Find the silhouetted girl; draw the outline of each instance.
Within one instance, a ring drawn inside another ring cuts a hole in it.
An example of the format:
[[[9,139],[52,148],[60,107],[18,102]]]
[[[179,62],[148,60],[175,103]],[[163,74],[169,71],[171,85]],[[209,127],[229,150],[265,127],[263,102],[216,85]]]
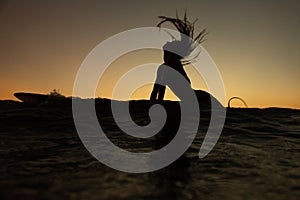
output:
[[[200,32],[193,40],[194,26],[195,21],[192,23],[187,21],[186,12],[183,20],[179,19],[177,15],[176,18],[171,18],[163,16],[158,17],[163,20],[156,26],[161,27],[162,23],[168,22],[172,23],[177,29],[180,33],[186,35],[186,37],[181,36],[181,40],[175,40],[171,42],[167,42],[163,47],[164,51],[164,64],[160,65],[157,72],[157,77],[153,89],[151,93],[150,100],[163,100],[165,92],[166,86],[165,81],[168,75],[166,72],[166,67],[168,66],[172,68],[178,72],[184,77],[185,77],[188,82],[191,83],[183,67],[183,65],[189,64],[195,60],[197,56],[198,56],[200,52],[193,57],[189,57],[190,54],[195,48],[197,44],[203,42],[206,34],[206,30],[205,29]],[[181,56],[174,53],[173,52],[184,52]],[[192,40],[185,41],[188,36]],[[167,50],[174,50],[172,52]],[[199,43],[195,43],[195,41]],[[184,58],[188,57],[187,59]]]

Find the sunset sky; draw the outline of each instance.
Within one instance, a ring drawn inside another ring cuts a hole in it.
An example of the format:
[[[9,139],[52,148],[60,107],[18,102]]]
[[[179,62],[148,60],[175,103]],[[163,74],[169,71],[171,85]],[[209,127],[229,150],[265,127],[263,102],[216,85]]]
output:
[[[199,0],[189,1],[177,0],[163,1],[153,0],[149,1],[135,0],[121,1],[109,0],[105,1],[87,0],[12,0],[6,1],[0,0],[0,99],[14,99],[13,92],[22,92],[47,93],[57,88],[64,95],[71,96],[76,73],[85,57],[96,45],[115,34],[134,28],[152,26],[157,26],[159,15],[175,16],[177,9],[180,16],[187,8],[189,20],[200,19],[196,25],[196,32],[206,27],[209,33],[203,46],[208,52],[218,67],[223,78],[227,99],[233,96],[242,97],[247,103],[249,107],[279,107],[300,108],[300,77],[300,0],[282,0],[257,0],[253,1],[243,0],[219,0],[203,1]],[[101,90],[97,92],[97,96],[104,97],[109,97],[114,81],[129,67],[150,62],[162,63],[162,51],[147,50],[139,52],[133,52],[120,58],[113,63],[107,76],[107,80],[102,83]],[[198,78],[191,67],[187,66],[187,70],[192,81],[192,86],[196,89],[206,89],[201,81],[194,81]],[[136,93],[134,98],[149,99],[151,85]],[[155,79],[155,69],[152,74],[147,74]],[[235,101],[236,106],[243,105]],[[170,93],[168,97],[172,99]]]

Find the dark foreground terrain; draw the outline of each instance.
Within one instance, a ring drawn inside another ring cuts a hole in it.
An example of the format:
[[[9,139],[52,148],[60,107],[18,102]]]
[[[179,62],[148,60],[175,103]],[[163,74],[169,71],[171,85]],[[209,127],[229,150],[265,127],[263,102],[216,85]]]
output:
[[[31,105],[10,101],[0,101],[0,199],[164,199],[300,199],[300,110],[274,108],[262,109],[228,109],[225,125],[221,136],[217,144],[209,155],[202,159],[198,159],[198,154],[209,118],[209,114],[200,116],[202,117],[198,134],[192,145],[182,159],[163,169],[154,172],[139,174],[133,174],[116,171],[102,164],[89,154],[81,142],[77,134],[72,117],[71,104],[67,102],[39,105]],[[134,151],[151,151],[155,148],[151,142],[141,142],[125,136],[115,125],[110,113],[104,109],[99,117],[108,137],[122,148]],[[149,123],[148,116],[138,113],[139,106],[133,106],[136,114],[132,115],[138,124]],[[108,102],[103,100],[102,106],[107,106]],[[143,102],[133,102],[137,104],[143,104]]]

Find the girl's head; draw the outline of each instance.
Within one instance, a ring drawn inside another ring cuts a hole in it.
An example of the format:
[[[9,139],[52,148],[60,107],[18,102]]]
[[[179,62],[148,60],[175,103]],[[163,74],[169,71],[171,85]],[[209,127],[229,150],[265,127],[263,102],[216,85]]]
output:
[[[173,42],[168,42],[163,46],[164,54],[164,61],[165,63],[169,63],[171,60],[174,61],[180,61],[183,57],[177,54],[180,54],[180,44],[176,41],[171,41]]]
[[[164,60],[169,59],[171,55],[173,57],[171,58],[182,60],[183,65],[184,64],[188,64],[194,61],[199,54],[197,53],[196,52],[195,56],[191,56],[191,54],[195,49],[198,44],[204,41],[204,37],[206,36],[206,29],[203,29],[194,39],[194,25],[196,21],[192,23],[187,20],[186,14],[185,12],[184,18],[181,20],[176,14],[176,18],[172,18],[163,16],[159,16],[159,18],[163,20],[157,25],[159,27],[166,22],[169,22],[175,26],[179,32],[180,32],[181,36],[180,40],[176,40],[171,42],[167,42],[163,47],[164,51]],[[176,52],[176,54],[172,53],[169,52]]]

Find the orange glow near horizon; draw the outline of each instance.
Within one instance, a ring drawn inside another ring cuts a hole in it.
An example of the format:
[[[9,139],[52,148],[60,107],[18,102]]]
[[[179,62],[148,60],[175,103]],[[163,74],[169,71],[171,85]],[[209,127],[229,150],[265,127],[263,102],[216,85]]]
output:
[[[251,74],[251,72],[244,72],[248,73],[244,78],[249,78],[249,80],[242,78],[244,77],[235,77],[235,73],[224,73],[222,74],[224,81],[227,96],[226,101],[233,96],[239,96],[245,100],[249,107],[256,107],[260,108],[271,107],[286,107],[300,109],[299,100],[300,96],[289,97],[288,95],[297,88],[281,88],[279,83],[276,87],[272,87],[272,84],[268,84],[263,82],[255,81],[250,80],[250,76],[259,76],[259,74]],[[136,51],[127,54],[120,57],[109,66],[101,80],[99,82],[99,86],[95,97],[107,98],[111,98],[114,87],[119,78],[129,70],[136,66],[147,63],[157,63],[157,67],[162,61],[162,51],[158,50],[148,50]],[[12,95],[15,92],[49,93],[54,89],[58,89],[64,96],[72,96],[72,92],[73,84],[76,73],[74,70],[73,77],[62,84],[64,88],[53,86],[42,81],[43,80],[27,81],[18,77],[18,81],[13,76],[1,80],[9,87],[3,88],[0,92],[1,99],[9,99],[18,100]],[[185,68],[192,82],[192,87],[196,89],[208,90],[200,75],[194,70],[192,66],[186,66]],[[149,98],[153,85],[147,85],[140,88],[132,94],[131,99],[149,99]],[[168,100],[178,100],[171,90],[167,88],[165,99]],[[238,99],[231,102],[231,106],[236,107],[245,107]],[[153,77],[153,83],[156,76],[156,70],[154,67],[152,74],[146,74]],[[57,74],[56,78],[60,79],[64,79],[64,74]],[[249,81],[248,88],[243,85]],[[117,100],[129,100],[121,97]],[[264,90],[258,90],[255,88],[263,88]],[[265,95],[265,90],[268,91],[268,95]]]
[[[250,80],[249,89],[245,91],[245,85],[241,84],[242,87],[239,87],[239,81],[246,83],[246,79],[242,80],[242,77],[236,78],[234,74],[228,73],[230,74],[222,74],[223,76],[227,97],[226,102],[233,96],[239,96],[245,100],[249,107],[256,107],[260,108],[271,107],[283,107],[300,109],[300,106],[297,97],[291,98],[287,96],[294,88],[287,88],[285,91],[283,88],[273,87],[271,85],[263,84],[260,82],[254,82]],[[156,66],[162,63],[162,51],[158,50],[151,50],[147,50],[135,51],[127,54],[120,57],[111,64],[105,72],[104,75],[99,82],[99,85],[95,97],[108,98],[112,98],[112,92],[116,83],[120,78],[123,75],[129,70],[136,66],[147,63],[157,63]],[[72,91],[74,79],[68,80],[68,87],[61,88],[57,87],[51,87],[51,85],[41,83],[37,86],[31,82],[27,82],[20,87],[18,80],[10,79],[4,79],[3,81],[7,83],[11,87],[7,87],[1,90],[0,94],[3,99],[11,99],[16,100],[16,98],[12,96],[14,92],[16,92],[50,93],[53,89],[58,89],[64,96],[72,96]],[[192,66],[186,66],[185,68],[192,82],[192,87],[196,89],[208,90],[200,75],[196,72]],[[131,94],[131,100],[145,99],[149,99],[149,98],[153,85],[150,84],[142,86]],[[167,89],[165,99],[168,100],[178,100],[178,98],[174,95],[170,89]],[[245,107],[239,100],[233,100],[230,106],[237,107]],[[268,89],[269,95],[265,95],[264,91],[256,90],[251,90],[251,88],[262,88],[263,86],[267,91]],[[154,82],[156,75],[156,68],[147,76],[152,76]],[[122,93],[117,100],[129,100],[122,97]],[[269,101],[271,96],[273,96],[273,101]],[[275,92],[281,89],[281,93]],[[251,73],[244,77],[251,76]],[[85,98],[93,98],[91,97],[82,97]],[[227,85],[233,85],[230,87]]]

